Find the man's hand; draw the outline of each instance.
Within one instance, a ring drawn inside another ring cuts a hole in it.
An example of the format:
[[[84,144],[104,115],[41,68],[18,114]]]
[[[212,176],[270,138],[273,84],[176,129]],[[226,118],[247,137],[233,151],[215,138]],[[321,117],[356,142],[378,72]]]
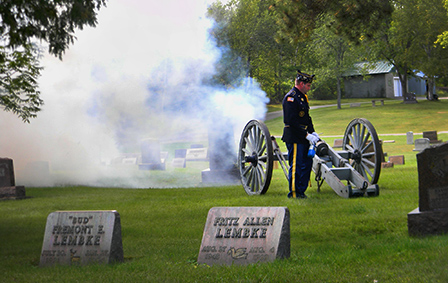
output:
[[[313,134],[307,134],[306,139],[310,141],[312,144],[316,144],[319,140],[320,139]]]

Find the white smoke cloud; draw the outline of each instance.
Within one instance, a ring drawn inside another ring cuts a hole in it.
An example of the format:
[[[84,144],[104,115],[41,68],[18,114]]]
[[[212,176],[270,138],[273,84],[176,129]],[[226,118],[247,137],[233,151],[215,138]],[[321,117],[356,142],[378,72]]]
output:
[[[204,85],[203,81],[209,79],[215,72],[214,66],[221,54],[207,35],[213,23],[204,16],[209,1],[185,0],[113,0],[99,12],[99,22],[96,28],[90,28],[77,32],[77,40],[65,54],[62,62],[46,54],[42,62],[45,69],[39,81],[41,96],[45,102],[42,112],[29,124],[25,124],[11,113],[0,111],[0,156],[13,158],[16,172],[16,184],[29,186],[38,185],[86,185],[99,186],[148,187],[183,186],[187,185],[177,171],[152,172],[140,171],[134,166],[110,166],[113,159],[139,150],[136,146],[140,140],[147,138],[159,138],[165,142],[182,139],[197,142],[198,136],[203,138],[209,128],[235,129],[237,140],[244,124],[251,119],[264,117],[267,98],[255,82],[248,81],[243,87],[229,91]],[[49,164],[49,177],[46,170],[36,170]],[[226,121],[223,126],[218,121]]]

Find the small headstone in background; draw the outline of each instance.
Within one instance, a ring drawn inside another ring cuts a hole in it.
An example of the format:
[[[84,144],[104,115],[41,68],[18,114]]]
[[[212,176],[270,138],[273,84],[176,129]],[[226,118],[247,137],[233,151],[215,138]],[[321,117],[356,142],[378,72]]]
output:
[[[382,162],[381,164],[381,168],[392,168],[394,167],[394,163],[392,162]]]
[[[122,244],[120,216],[116,210],[109,211],[59,211],[48,214],[40,260],[40,266],[63,265],[105,264],[123,261],[123,249]]]
[[[234,264],[241,265],[262,262],[271,262],[277,259],[288,258],[290,255],[290,227],[289,210],[285,207],[214,207],[209,210],[198,258],[198,263],[201,264],[213,265],[218,264],[230,265]]]
[[[410,235],[427,235],[448,233],[448,147],[448,143],[444,143],[439,145],[433,146],[417,154],[419,185],[419,207],[408,214],[408,231]]]
[[[431,144],[436,143],[440,143],[443,141],[439,140],[438,141],[437,131],[426,131],[424,132],[423,133],[423,138],[428,138]]]
[[[414,151],[418,151],[420,152],[430,147],[430,142],[428,138],[419,138],[421,139],[416,139],[414,143],[415,147],[413,150]]]
[[[342,148],[343,143],[343,139],[335,139],[334,142],[333,148]]]
[[[174,158],[186,158],[186,155],[187,149],[175,149]]]
[[[161,155],[160,145],[159,140],[155,139],[146,139],[141,141],[141,152],[142,156],[141,161],[143,163],[139,164],[139,170],[165,170],[166,168],[165,163],[162,162]]]
[[[408,145],[410,145],[414,143],[413,137],[413,133],[414,132],[410,131],[406,133],[406,140]]]
[[[186,150],[186,157],[187,161],[204,161],[208,160],[208,153],[207,148],[191,148]]]
[[[400,155],[398,156],[390,156],[389,158],[389,162],[391,162],[395,165],[403,165],[405,164],[404,155]]]
[[[172,167],[177,168],[185,168],[186,166],[186,159],[184,158],[174,158],[172,162]]]

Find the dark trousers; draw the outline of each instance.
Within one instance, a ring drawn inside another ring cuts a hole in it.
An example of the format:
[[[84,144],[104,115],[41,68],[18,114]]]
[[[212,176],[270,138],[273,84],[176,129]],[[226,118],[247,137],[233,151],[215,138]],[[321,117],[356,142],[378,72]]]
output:
[[[295,198],[300,195],[304,195],[309,183],[313,160],[307,156],[309,146],[308,144],[286,143],[288,151],[289,167],[289,189],[288,198]]]

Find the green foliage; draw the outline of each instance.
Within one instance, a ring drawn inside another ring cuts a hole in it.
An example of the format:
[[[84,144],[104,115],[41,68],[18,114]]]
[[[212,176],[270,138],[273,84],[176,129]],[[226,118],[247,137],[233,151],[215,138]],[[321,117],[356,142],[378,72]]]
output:
[[[0,17],[2,20],[0,26],[0,35],[5,46],[14,49],[28,44],[33,38],[44,41],[49,43],[49,52],[61,58],[64,51],[73,43],[75,38],[74,33],[76,29],[83,29],[84,25],[95,26],[97,22],[96,13],[101,7],[105,5],[106,0],[89,0],[85,1],[71,0],[48,1],[44,0],[5,0],[0,2]]]
[[[287,0],[289,1],[278,0],[274,0],[273,8],[277,14],[283,33],[296,41],[310,36],[316,27],[321,17],[332,16],[334,20],[331,25],[333,29],[339,34],[345,36],[351,40],[357,42],[363,37],[372,37],[380,25],[389,18],[393,10],[391,1],[373,0],[366,1],[346,0],[340,0],[336,1],[332,0],[307,1]]]
[[[269,9],[269,3],[265,1],[246,0],[244,1],[231,1],[225,5],[219,2],[214,3],[208,10],[208,16],[215,20],[216,24],[211,33],[222,51],[223,55],[217,67],[218,73],[214,78],[218,83],[231,86],[242,77],[251,77],[256,78],[273,102],[278,102],[291,87],[296,68],[291,72],[291,61],[295,56],[295,47],[285,40],[277,37],[279,30],[274,16]]]
[[[43,41],[48,43],[49,53],[61,59],[64,52],[75,39],[74,33],[76,29],[83,29],[86,25],[95,26],[97,22],[97,12],[101,7],[105,6],[106,0],[60,0],[56,1],[38,0],[1,0],[0,5],[0,103],[6,111],[11,111],[16,114],[25,122],[29,122],[31,118],[35,118],[43,103],[40,97],[37,81],[42,69],[39,65],[40,54],[32,43],[36,41]]]
[[[8,51],[6,47],[0,46],[0,105],[3,105],[5,111],[11,111],[18,116],[25,122],[29,122],[31,118],[36,117],[36,113],[41,109],[43,102],[39,95],[37,79],[40,75],[41,68],[38,64],[37,53],[36,49],[31,45],[25,45],[23,50],[18,50]]]

